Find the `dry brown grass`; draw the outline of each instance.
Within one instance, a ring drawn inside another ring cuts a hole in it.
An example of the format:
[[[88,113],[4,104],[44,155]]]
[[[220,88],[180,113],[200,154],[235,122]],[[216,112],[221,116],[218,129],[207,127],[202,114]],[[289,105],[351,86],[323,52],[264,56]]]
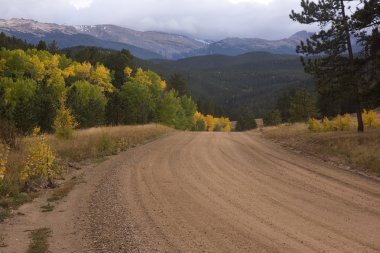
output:
[[[146,142],[173,131],[172,129],[162,125],[154,124],[148,124],[150,125],[133,126],[99,127],[75,131],[73,139],[69,140],[60,140],[52,135],[48,137],[48,140],[60,156],[64,159],[74,161],[79,161],[87,159],[94,159],[118,153],[127,149]]]
[[[48,135],[47,139],[49,143],[57,153],[62,160],[67,161],[80,161],[88,159],[95,159],[118,153],[136,145],[142,144],[173,131],[173,129],[159,124],[150,124],[146,125],[126,126],[104,127],[99,127],[80,130],[76,130],[72,139],[68,140],[62,140],[57,138],[53,135]],[[19,146],[10,153],[9,157],[8,164],[13,170],[17,170],[22,166],[22,162],[25,156],[25,150],[32,137],[28,137],[23,139]],[[14,175],[7,175],[12,177]]]
[[[48,135],[47,139],[60,158],[60,162],[63,166],[68,162],[77,162],[85,160],[95,160],[109,155],[116,154],[127,149],[147,142],[173,131],[173,129],[159,124],[151,124],[147,125],[129,126],[102,127],[80,130],[75,131],[73,139],[67,140],[62,140],[58,139],[53,135]],[[26,157],[26,148],[34,137],[27,137],[22,139],[15,149],[11,150],[8,159],[6,175],[5,179],[0,184],[0,221],[9,215],[9,209],[17,207],[25,202],[32,200],[35,196],[34,194],[24,195],[19,193],[23,186],[19,180],[20,172],[23,166],[23,162]],[[61,191],[67,191],[64,186]]]
[[[380,177],[380,129],[366,129],[364,133],[358,133],[354,130],[350,131],[332,132],[324,132],[314,133],[307,130],[307,125],[299,123],[292,125],[285,125],[274,127],[267,127],[263,129],[264,135],[270,138],[296,149],[304,151],[329,160],[346,163],[357,168],[374,174]]]

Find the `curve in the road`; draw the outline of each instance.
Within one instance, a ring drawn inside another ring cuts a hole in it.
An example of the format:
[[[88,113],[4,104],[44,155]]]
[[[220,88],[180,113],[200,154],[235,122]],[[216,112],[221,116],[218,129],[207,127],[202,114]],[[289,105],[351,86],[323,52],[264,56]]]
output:
[[[102,181],[92,199],[94,203],[101,203],[91,212],[90,219],[101,224],[102,230],[96,233],[99,252],[123,252],[127,251],[142,252],[356,252],[380,252],[380,182],[329,166],[322,162],[283,149],[277,145],[264,139],[257,133],[202,133],[180,132],[122,154],[126,161],[121,165],[111,167],[109,176]]]

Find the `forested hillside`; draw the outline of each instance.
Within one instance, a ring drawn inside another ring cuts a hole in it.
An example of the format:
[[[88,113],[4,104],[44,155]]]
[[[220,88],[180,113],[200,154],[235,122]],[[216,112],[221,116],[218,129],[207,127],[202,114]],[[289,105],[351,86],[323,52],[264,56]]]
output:
[[[188,86],[192,96],[203,101],[213,101],[216,105],[220,106],[225,114],[232,115],[241,108],[247,109],[258,117],[262,116],[275,107],[277,99],[288,89],[303,87],[311,91],[313,90],[313,82],[310,76],[305,74],[301,63],[298,56],[288,55],[279,55],[262,52],[255,52],[237,56],[225,56],[219,55],[195,57],[174,61],[159,60],[153,61],[148,61],[136,60],[136,65],[155,71],[160,74],[165,78],[170,76],[174,73],[180,73],[183,77]]]

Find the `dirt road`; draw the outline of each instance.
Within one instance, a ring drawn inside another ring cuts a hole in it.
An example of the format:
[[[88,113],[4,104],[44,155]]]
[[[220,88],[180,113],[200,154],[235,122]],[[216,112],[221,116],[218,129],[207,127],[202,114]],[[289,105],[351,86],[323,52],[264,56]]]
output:
[[[177,133],[119,155],[107,162],[109,173],[100,181],[90,199],[90,211],[87,215],[88,223],[88,238],[95,252],[380,252],[380,182],[343,170],[330,167],[325,163],[286,150],[264,139],[257,133],[186,133]],[[116,164],[111,163],[113,159],[120,159]]]

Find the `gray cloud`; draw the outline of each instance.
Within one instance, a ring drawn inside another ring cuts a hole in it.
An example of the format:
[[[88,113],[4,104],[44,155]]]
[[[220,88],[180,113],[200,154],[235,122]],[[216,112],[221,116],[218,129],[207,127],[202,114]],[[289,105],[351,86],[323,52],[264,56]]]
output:
[[[28,18],[43,22],[50,22],[69,25],[86,24],[90,25],[99,24],[114,24],[143,31],[150,30],[178,33],[204,39],[219,39],[227,37],[258,37],[270,39],[278,39],[286,37],[300,30],[314,30],[309,26],[303,26],[292,21],[287,17],[292,9],[299,10],[300,0],[204,0],[200,1],[188,0],[11,0],[0,0],[0,18]]]

